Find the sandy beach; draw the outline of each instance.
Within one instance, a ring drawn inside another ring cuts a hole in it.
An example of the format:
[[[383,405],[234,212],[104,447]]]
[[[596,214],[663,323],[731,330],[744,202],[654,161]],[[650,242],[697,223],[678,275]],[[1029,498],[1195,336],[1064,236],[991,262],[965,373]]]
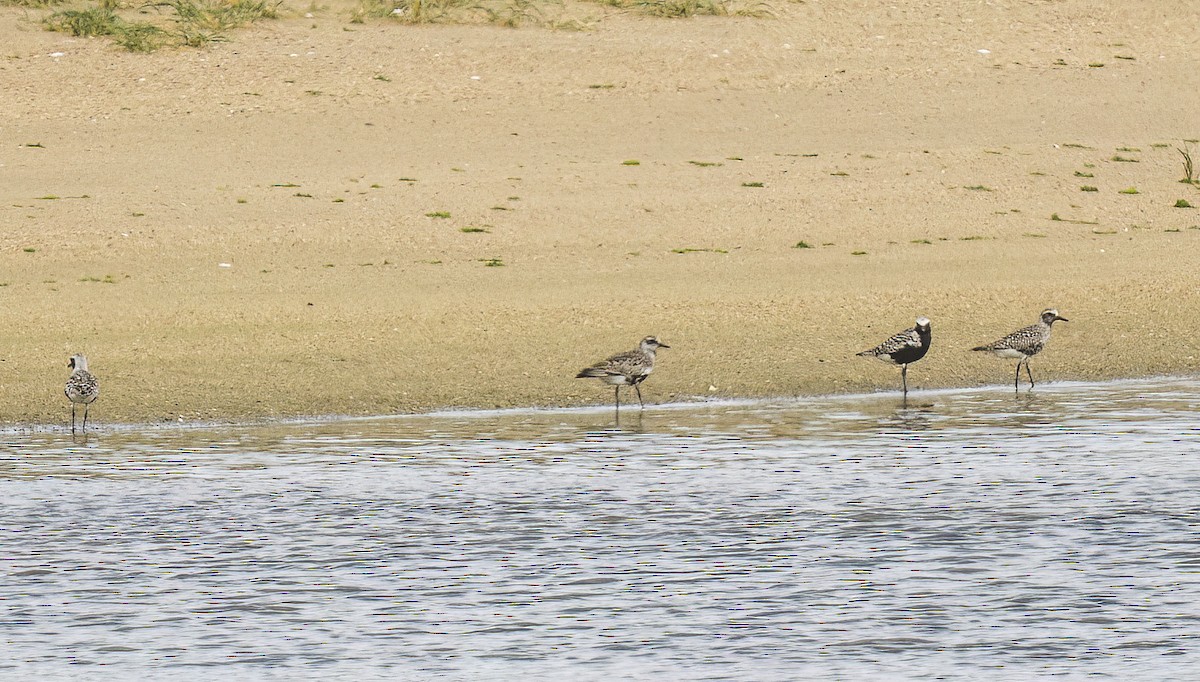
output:
[[[647,18],[584,4],[566,6],[586,20],[586,30],[350,22],[348,4],[292,9],[204,48],[129,53],[106,41],[44,31],[34,10],[0,6],[0,424],[63,424],[70,412],[62,390],[71,353],[85,353],[103,388],[91,414],[96,424],[400,413],[448,407],[564,406],[607,402],[609,388],[572,378],[580,368],[654,333],[671,346],[642,390],[648,402],[899,389],[899,370],[853,356],[925,315],[933,320],[933,350],[908,371],[911,389],[1011,383],[1014,364],[967,350],[1030,323],[1048,306],[1070,318],[1030,366],[1039,381],[1195,374],[1200,354],[1200,208],[1200,188],[1184,183],[1183,148],[1200,159],[1200,134],[1200,54],[1194,42],[1200,6],[1183,1],[967,3],[939,0],[903,4],[810,2],[781,4],[773,17]]]

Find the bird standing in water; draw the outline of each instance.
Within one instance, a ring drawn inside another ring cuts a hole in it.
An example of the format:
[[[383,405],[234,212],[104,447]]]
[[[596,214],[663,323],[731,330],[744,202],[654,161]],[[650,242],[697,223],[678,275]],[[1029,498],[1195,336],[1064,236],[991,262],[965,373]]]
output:
[[[653,372],[657,349],[670,347],[653,336],[647,336],[640,342],[639,347],[633,350],[617,354],[584,369],[577,374],[575,378],[599,378],[605,383],[614,386],[616,410],[619,412],[620,401],[619,396],[620,387],[627,385],[634,386],[640,405],[644,409],[639,385]]]
[[[858,353],[858,356],[875,358],[888,363],[901,366],[902,371],[902,395],[907,396],[907,365],[923,358],[929,350],[931,339],[931,322],[927,317],[921,316],[916,319],[914,327],[897,333],[872,349]]]
[[[90,404],[96,400],[99,394],[99,386],[98,381],[88,370],[87,360],[85,356],[76,354],[70,358],[69,367],[73,370],[65,385],[64,393],[71,402],[72,412],[72,435],[76,430],[76,407],[79,403],[84,405],[83,425],[82,430],[86,433],[88,415]]]
[[[1039,322],[1015,331],[992,343],[975,347],[972,351],[988,352],[998,357],[1013,359],[1018,359],[1013,389],[1019,390],[1020,366],[1024,363],[1031,389],[1034,383],[1029,367],[1029,358],[1038,353],[1044,348],[1050,337],[1052,324],[1056,321],[1068,322],[1066,318],[1059,316],[1057,309],[1046,309],[1041,313]]]

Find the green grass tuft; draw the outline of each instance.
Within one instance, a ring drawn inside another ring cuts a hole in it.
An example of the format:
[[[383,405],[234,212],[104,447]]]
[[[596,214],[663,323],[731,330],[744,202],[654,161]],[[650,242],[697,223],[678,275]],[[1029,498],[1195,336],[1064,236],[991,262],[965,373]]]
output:
[[[1178,199],[1173,206],[1176,208],[1194,208],[1187,200],[1183,199]]]
[[[56,12],[42,20],[48,30],[67,33],[79,37],[108,36],[113,35],[117,32],[122,21],[115,11],[116,3],[105,2],[96,6],[80,10],[65,10]]]
[[[686,247],[671,249],[671,253],[681,254],[711,252],[709,253],[727,254],[728,250],[713,248],[689,248]]]
[[[129,21],[117,13],[121,6],[118,0],[100,0],[96,5],[82,9],[72,9],[55,12],[44,18],[43,23],[48,30],[69,33],[75,36],[110,36],[115,43],[132,52],[150,52],[166,46],[202,47],[211,43],[225,40],[223,31],[245,26],[265,18],[277,18],[280,0],[171,0],[148,3],[142,6],[142,10],[153,9],[159,15],[152,21]]]

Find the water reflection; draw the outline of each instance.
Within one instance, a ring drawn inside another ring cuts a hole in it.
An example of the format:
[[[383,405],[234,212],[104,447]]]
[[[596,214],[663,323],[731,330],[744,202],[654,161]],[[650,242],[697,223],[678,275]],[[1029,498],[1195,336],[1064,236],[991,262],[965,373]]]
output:
[[[97,430],[84,441],[60,432],[2,434],[0,487],[6,503],[0,538],[5,557],[2,677],[191,676],[202,666],[219,675],[478,679],[512,676],[755,679],[1106,676],[1186,679],[1197,664],[1200,587],[1200,430],[1195,423],[1200,381],[1174,380],[1103,385],[1047,385],[1017,396],[1002,390],[917,392],[905,403],[892,395],[654,407],[613,422],[611,410],[511,411],[202,429]]]

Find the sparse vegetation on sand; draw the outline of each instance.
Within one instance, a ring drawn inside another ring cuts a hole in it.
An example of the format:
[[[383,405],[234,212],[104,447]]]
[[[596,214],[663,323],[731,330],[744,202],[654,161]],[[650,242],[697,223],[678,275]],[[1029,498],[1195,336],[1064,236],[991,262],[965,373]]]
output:
[[[281,2],[277,0],[168,0],[143,4],[129,4],[116,0],[101,0],[81,9],[67,9],[54,12],[43,18],[43,24],[47,29],[82,37],[110,37],[119,45],[133,52],[148,52],[164,47],[201,47],[213,42],[226,40],[225,31],[245,26],[265,18],[275,18]],[[153,20],[129,19],[131,15],[140,10],[154,10]]]
[[[351,23],[365,23],[369,20],[387,20],[410,24],[490,24],[508,27],[537,26],[566,30],[579,30],[587,27],[587,21],[570,16],[562,2],[554,0],[360,0],[351,12]],[[634,13],[652,17],[683,18],[698,16],[728,16],[771,17],[777,14],[770,4],[761,0],[585,0],[623,13]],[[590,86],[597,89],[613,87],[607,83]]]
[[[166,0],[143,2],[132,0],[88,0],[83,4],[70,0],[0,0],[0,5],[51,11],[40,18],[47,30],[64,32],[81,37],[105,37],[132,52],[149,52],[165,47],[199,47],[228,40],[228,31],[265,19],[277,19],[283,0]],[[385,21],[409,24],[489,24],[514,28],[532,26],[561,30],[585,30],[597,17],[575,18],[562,0],[359,0],[349,12],[349,22]],[[776,17],[778,12],[765,0],[583,0],[589,4],[602,6],[613,13],[633,13],[651,17],[682,18],[701,16]],[[588,86],[594,89],[611,89],[615,85],[606,83]],[[380,74],[374,79],[390,83],[390,77]]]
[[[1190,149],[1186,144],[1177,150],[1183,158],[1184,172],[1184,178],[1179,181],[1182,183],[1196,185],[1198,182],[1195,176],[1194,164],[1190,153]]]

